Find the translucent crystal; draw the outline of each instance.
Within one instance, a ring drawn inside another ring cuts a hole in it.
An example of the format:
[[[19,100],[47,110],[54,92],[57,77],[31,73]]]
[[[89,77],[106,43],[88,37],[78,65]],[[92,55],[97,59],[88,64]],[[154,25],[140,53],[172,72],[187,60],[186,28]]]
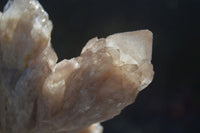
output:
[[[69,60],[64,60],[57,63],[57,56],[50,44],[51,36],[52,24],[47,14],[37,0],[10,0],[5,8],[3,13],[0,12],[0,133],[54,133],[58,132],[67,133],[100,133],[104,130],[98,123],[110,119],[121,112],[123,108],[132,103],[133,103],[139,91],[145,88],[153,80],[153,67],[151,63],[152,41],[152,33],[147,30],[142,30],[133,32],[119,33],[100,39],[94,38],[89,41],[83,49],[80,56]]]

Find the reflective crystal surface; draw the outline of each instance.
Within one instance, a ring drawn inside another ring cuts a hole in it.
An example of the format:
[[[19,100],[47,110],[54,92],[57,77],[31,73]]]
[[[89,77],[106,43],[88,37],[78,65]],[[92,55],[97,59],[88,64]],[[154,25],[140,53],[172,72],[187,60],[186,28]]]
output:
[[[44,10],[37,0],[10,0],[4,9],[3,13],[0,12],[0,133],[102,133],[103,129],[98,123],[112,118],[128,105],[133,103],[139,91],[147,87],[153,78],[153,67],[151,63],[152,43],[152,33],[148,30],[143,30],[131,32],[120,33],[111,35],[106,38],[94,38],[89,41],[83,49],[80,56],[69,60],[64,60],[57,63],[57,56],[51,46],[51,37],[52,23],[49,19],[48,15]]]

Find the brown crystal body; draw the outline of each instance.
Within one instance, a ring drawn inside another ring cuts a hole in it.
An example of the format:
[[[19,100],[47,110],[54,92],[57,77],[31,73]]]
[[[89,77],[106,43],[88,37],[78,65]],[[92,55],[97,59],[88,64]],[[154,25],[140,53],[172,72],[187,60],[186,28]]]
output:
[[[153,75],[153,67],[151,63],[152,41],[152,32],[145,30],[115,34],[102,39],[94,38],[89,41],[83,49],[80,56],[69,60],[64,60],[57,63],[57,57],[51,46],[50,39],[52,24],[47,14],[37,0],[14,0],[10,5],[10,7],[0,14],[0,133],[93,133],[102,133],[102,127],[97,123],[110,119],[119,113],[126,106],[133,103],[139,91],[143,89],[152,81]]]

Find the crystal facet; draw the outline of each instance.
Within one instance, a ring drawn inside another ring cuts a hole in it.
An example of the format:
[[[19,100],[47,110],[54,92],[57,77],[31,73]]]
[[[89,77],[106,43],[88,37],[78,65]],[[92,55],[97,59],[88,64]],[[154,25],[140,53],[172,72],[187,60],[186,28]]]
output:
[[[0,133],[68,133],[102,133],[103,129],[99,123],[112,118],[128,105],[133,103],[139,91],[143,89],[149,85],[153,78],[153,67],[151,63],[152,43],[152,33],[148,30],[143,30],[131,32],[120,33],[108,36],[107,38],[94,38],[89,41],[83,49],[80,56],[69,60],[64,60],[57,63],[57,56],[51,46],[51,37],[52,24],[47,14],[37,0],[10,0],[4,9],[3,13],[0,12]]]

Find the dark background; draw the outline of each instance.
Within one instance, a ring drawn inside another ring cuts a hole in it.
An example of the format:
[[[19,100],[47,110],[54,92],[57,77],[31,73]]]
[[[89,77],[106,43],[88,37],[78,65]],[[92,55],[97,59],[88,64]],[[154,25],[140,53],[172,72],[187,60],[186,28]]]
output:
[[[123,110],[121,114],[113,119],[103,123],[104,127],[104,133],[200,133],[200,87],[199,83],[200,67],[200,31],[200,0],[40,0],[43,6],[48,13],[54,25],[52,36],[52,43],[59,58],[61,60],[65,58],[69,59],[75,56],[79,56],[81,50],[88,40],[96,36],[101,37],[105,37],[108,35],[119,32],[132,31],[142,29],[149,29],[154,33],[153,52],[153,57],[152,62],[154,66],[155,74],[154,80],[146,89],[141,92],[134,103]],[[6,1],[7,0],[0,0],[1,10]]]

